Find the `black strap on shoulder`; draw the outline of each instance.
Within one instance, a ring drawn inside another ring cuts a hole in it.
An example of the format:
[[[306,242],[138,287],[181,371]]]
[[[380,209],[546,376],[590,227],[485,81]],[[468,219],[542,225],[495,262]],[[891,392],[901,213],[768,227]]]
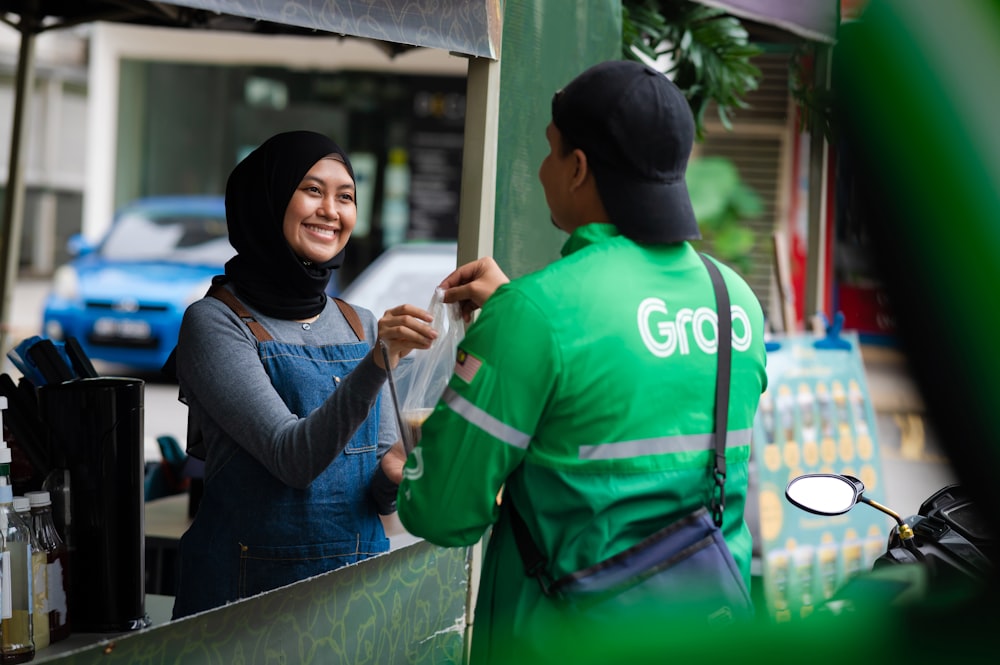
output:
[[[711,504],[712,517],[717,527],[722,525],[725,502],[725,494],[726,464],[725,453],[728,428],[728,410],[732,352],[731,343],[731,311],[729,295],[722,276],[717,265],[704,254],[700,254],[711,278],[715,295],[718,319],[717,332],[717,368],[715,410],[715,458],[713,476],[715,484]]]
[[[552,581],[547,570],[548,565],[546,557],[542,554],[531,535],[525,522],[514,504],[508,492],[505,488],[501,502],[501,507],[506,506],[510,519],[514,537],[525,571],[526,576],[536,578],[543,592],[547,596],[551,595],[551,585]]]

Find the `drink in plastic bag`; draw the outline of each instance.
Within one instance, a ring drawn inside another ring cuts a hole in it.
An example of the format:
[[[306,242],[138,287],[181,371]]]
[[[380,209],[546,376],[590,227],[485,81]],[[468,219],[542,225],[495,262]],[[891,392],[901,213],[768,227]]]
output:
[[[433,410],[433,407],[421,407],[402,411],[403,426],[407,429],[408,435],[408,440],[412,445],[416,445],[421,440],[422,426]]]
[[[443,303],[443,289],[437,288],[427,310],[433,317],[432,327],[439,333],[428,350],[414,350],[397,368],[397,382],[400,387],[400,417],[402,421],[404,443],[413,447],[420,439],[422,425],[433,410],[453,374],[458,346],[464,334],[464,323],[458,303]]]

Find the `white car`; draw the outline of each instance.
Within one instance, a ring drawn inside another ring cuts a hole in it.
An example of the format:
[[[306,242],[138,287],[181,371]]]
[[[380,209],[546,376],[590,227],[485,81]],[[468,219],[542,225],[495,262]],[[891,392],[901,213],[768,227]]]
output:
[[[442,280],[457,267],[457,242],[416,242],[395,245],[381,254],[341,291],[340,297],[347,302],[371,310],[378,319],[388,309],[406,303],[425,308],[429,306],[435,289]]]

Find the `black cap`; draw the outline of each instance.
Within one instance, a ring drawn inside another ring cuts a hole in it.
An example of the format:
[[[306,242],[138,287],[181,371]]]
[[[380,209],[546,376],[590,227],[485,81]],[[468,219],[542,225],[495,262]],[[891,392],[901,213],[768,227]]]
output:
[[[688,102],[678,87],[661,73],[641,63],[633,61],[607,61],[587,69],[554,95],[552,103],[552,121],[567,142],[585,153],[595,177],[599,194],[612,222],[624,236],[641,243],[671,243],[701,238],[686,184],[685,173],[694,138],[694,121]]]

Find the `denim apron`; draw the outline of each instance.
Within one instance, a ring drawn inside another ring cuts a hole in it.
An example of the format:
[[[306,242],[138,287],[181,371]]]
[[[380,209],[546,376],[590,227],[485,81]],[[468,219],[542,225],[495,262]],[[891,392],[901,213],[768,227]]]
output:
[[[368,488],[379,463],[377,456],[379,409],[378,400],[343,452],[305,489],[294,489],[282,483],[240,446],[235,446],[231,458],[207,481],[195,521],[181,539],[181,571],[174,618],[215,607],[359,561],[389,550],[389,543]],[[291,411],[303,418],[317,408],[370,350],[368,343],[361,341],[321,347],[295,345],[274,341],[258,342],[261,360],[274,386]]]

